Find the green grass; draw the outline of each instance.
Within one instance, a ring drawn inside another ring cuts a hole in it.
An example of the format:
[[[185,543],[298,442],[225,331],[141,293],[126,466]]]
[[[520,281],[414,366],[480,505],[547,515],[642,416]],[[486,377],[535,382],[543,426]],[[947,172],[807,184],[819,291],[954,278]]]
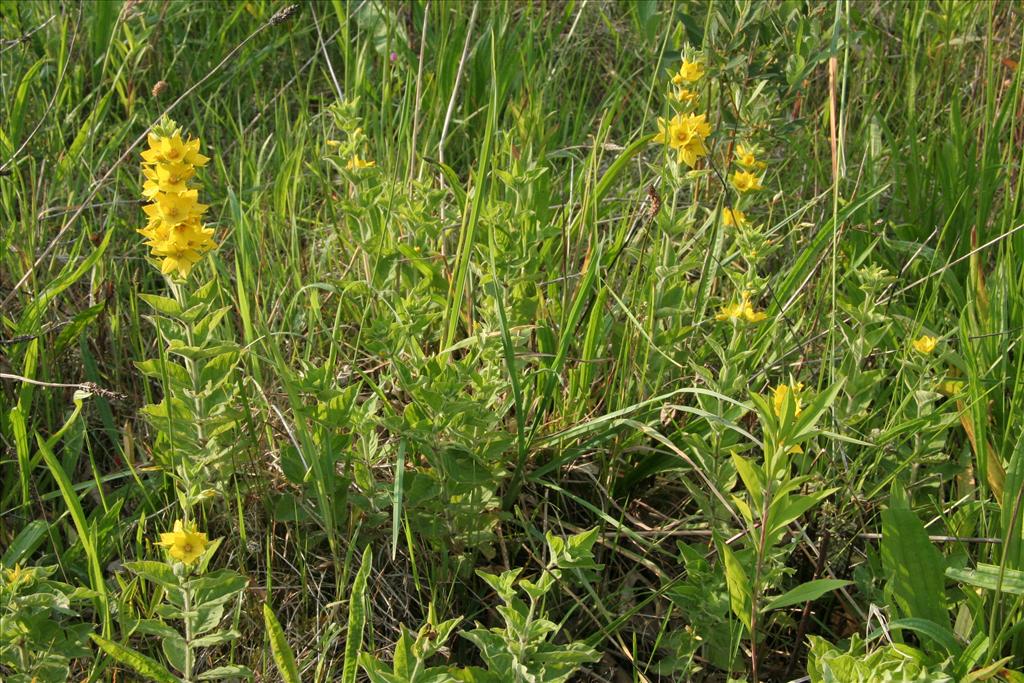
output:
[[[0,579],[0,679],[23,680],[39,642],[79,641],[41,680],[133,680],[127,647],[162,668],[177,668],[165,634],[175,593],[143,559],[169,567],[155,541],[185,514],[219,544],[201,571],[224,583],[219,626],[236,637],[199,647],[189,672],[244,665],[261,680],[519,680],[508,662],[494,664],[480,643],[492,636],[538,668],[542,651],[577,681],[794,680],[846,663],[937,680],[1024,680],[1024,493],[1024,357],[1018,345],[1024,328],[1021,13],[1015,3],[742,2],[314,2],[278,23],[279,3],[97,2],[80,6],[0,1],[0,565],[54,569],[48,577]],[[201,142],[211,161],[197,176],[218,247],[173,287],[146,256],[139,161],[147,130],[165,113]],[[666,94],[687,44],[704,52],[699,109],[714,126],[702,172],[688,174],[652,136],[672,108]],[[744,234],[723,224],[721,209],[736,205],[727,150],[747,140],[764,148],[765,188],[742,205],[758,229]],[[744,289],[768,319],[748,326],[715,319]],[[802,413],[772,407],[772,388],[803,382]],[[519,637],[503,619],[518,607],[551,636]],[[546,590],[502,584],[501,573],[514,568]],[[353,150],[377,165],[356,174],[343,168]],[[939,338],[931,355],[910,347],[921,334]],[[72,596],[68,613],[47,603],[55,594]]]

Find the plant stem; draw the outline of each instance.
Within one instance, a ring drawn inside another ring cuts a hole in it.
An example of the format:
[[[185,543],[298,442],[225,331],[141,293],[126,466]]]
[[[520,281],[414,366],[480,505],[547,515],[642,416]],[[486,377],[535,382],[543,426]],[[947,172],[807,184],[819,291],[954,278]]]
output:
[[[193,662],[192,645],[192,632],[191,597],[190,590],[185,582],[182,587],[183,595],[183,604],[185,639],[185,655],[183,679],[186,683],[192,683]]]

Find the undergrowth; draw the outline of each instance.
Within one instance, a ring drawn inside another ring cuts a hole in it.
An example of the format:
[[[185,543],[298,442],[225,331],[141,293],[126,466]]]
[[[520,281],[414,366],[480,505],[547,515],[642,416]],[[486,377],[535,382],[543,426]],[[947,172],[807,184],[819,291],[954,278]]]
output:
[[[1024,681],[1024,658],[1024,357],[1017,346],[1024,327],[1022,177],[1021,9],[1016,3],[959,1],[477,2],[336,0],[291,6],[260,0],[231,4],[144,0],[79,4],[0,1],[0,678],[14,682],[82,680],[483,681]]]

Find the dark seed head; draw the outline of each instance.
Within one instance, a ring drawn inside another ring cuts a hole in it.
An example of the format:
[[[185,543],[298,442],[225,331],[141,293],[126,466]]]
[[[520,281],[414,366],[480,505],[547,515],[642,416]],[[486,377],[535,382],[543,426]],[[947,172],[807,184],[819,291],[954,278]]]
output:
[[[270,20],[270,25],[275,26],[280,24],[292,18],[299,11],[299,4],[293,4],[284,7],[273,15]]]

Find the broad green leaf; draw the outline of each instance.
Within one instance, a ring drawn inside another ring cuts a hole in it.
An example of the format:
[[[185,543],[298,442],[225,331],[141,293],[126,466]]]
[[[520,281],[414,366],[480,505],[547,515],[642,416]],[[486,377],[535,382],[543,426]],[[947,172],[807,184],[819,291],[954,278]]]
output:
[[[167,661],[178,671],[183,673],[186,668],[186,660],[188,653],[185,641],[180,635],[176,634],[173,636],[164,637],[161,644],[164,655]]]
[[[151,307],[159,313],[173,317],[177,317],[181,314],[182,310],[181,306],[177,300],[170,298],[152,294],[140,293],[138,296]]]
[[[945,561],[940,552],[932,545],[922,524],[912,510],[905,508],[890,508],[882,512],[882,533],[881,550],[883,566],[889,579],[888,584],[897,602],[906,616],[925,619],[947,627],[949,623],[944,582]]]
[[[221,569],[189,582],[188,586],[193,592],[195,606],[222,604],[245,589],[248,584],[248,580],[233,570]]]
[[[163,587],[177,589],[179,586],[179,579],[174,573],[170,566],[161,562],[141,560],[142,561],[132,561],[124,563],[124,567],[144,578]]]

